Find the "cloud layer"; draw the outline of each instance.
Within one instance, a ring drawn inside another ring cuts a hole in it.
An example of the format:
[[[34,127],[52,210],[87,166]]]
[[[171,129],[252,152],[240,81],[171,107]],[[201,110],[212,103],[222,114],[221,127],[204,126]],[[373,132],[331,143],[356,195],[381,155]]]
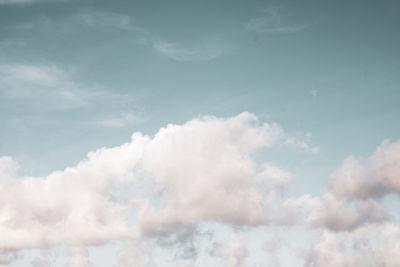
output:
[[[254,153],[262,149],[285,148],[293,137],[276,124],[260,123],[255,115],[245,112],[234,117],[222,118],[207,116],[193,119],[181,125],[170,124],[160,130],[153,136],[147,136],[137,132],[132,135],[131,141],[116,147],[104,148],[89,153],[87,157],[75,166],[61,171],[55,171],[44,177],[18,177],[18,164],[9,156],[0,157],[0,236],[0,259],[3,264],[15,259],[18,251],[29,248],[50,248],[54,246],[64,245],[68,247],[66,266],[92,266],[88,257],[87,247],[119,240],[126,241],[128,245],[119,252],[119,266],[128,266],[145,262],[142,251],[145,246],[165,247],[178,247],[181,252],[176,256],[185,260],[195,259],[199,253],[197,240],[206,234],[199,230],[201,226],[214,223],[233,228],[252,229],[306,224],[321,233],[311,246],[307,262],[312,266],[358,266],[364,261],[371,266],[394,266],[399,262],[395,256],[399,248],[394,245],[398,237],[398,224],[379,199],[385,194],[398,193],[397,184],[400,146],[398,141],[391,144],[386,140],[364,164],[353,158],[346,159],[339,169],[332,174],[325,193],[321,196],[304,195],[297,198],[286,198],[278,192],[295,177],[290,171],[282,169],[273,162],[256,160]],[[250,252],[246,247],[245,239],[236,238],[221,242],[221,254],[227,267],[245,266]],[[381,232],[389,243],[376,241],[372,234],[366,242],[377,245],[373,250],[373,261],[367,261],[359,254],[368,251],[354,244],[350,248],[341,246],[342,239],[358,243],[357,234],[364,229],[371,229],[366,233]],[[48,84],[53,81],[29,70],[26,75],[42,83]],[[309,153],[309,145],[303,140],[289,143]],[[41,266],[47,263],[36,258],[35,265]],[[274,257],[274,263],[280,260]]]

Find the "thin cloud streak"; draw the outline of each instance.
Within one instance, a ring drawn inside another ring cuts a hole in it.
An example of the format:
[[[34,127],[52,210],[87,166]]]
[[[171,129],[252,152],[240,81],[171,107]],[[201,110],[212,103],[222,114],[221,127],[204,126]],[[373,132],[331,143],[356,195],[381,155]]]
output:
[[[288,22],[287,18],[283,16],[277,8],[270,8],[262,10],[263,16],[255,18],[250,19],[245,25],[245,29],[249,31],[260,33],[287,33],[287,34],[300,32],[305,30],[311,25],[307,24],[295,24]]]

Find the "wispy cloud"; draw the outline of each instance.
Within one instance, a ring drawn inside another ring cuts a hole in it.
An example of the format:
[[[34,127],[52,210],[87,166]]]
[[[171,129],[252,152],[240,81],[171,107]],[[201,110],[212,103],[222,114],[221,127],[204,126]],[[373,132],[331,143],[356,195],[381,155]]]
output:
[[[81,10],[59,18],[51,18],[47,16],[40,16],[30,21],[26,21],[18,24],[9,26],[10,29],[24,31],[24,30],[44,32],[71,33],[79,32],[79,30],[86,29],[108,30],[113,29],[129,32],[145,32],[145,30],[136,24],[133,17],[126,14],[102,11],[90,9],[81,9]]]
[[[36,2],[33,0],[0,0],[0,4],[6,5],[21,4],[26,4]]]
[[[205,46],[196,46],[188,48],[179,43],[161,42],[155,42],[152,46],[156,51],[166,57],[176,61],[205,61],[214,59],[218,57],[223,54],[223,50],[215,47]]]
[[[80,11],[73,15],[79,22],[87,26],[92,27],[113,27],[118,28],[124,30],[144,31],[143,29],[135,24],[133,20],[133,17],[125,14],[109,12],[90,10],[86,9]]]
[[[95,122],[99,126],[110,126],[112,125],[121,127],[133,123],[133,114],[139,110],[135,101],[132,96],[106,90],[99,85],[89,84],[80,80],[72,70],[66,70],[54,64],[6,64],[0,65],[0,108],[7,110],[9,117],[16,113],[20,119],[23,114],[31,116],[37,114],[41,114],[42,121],[46,118],[43,114],[53,111],[66,113],[81,110],[81,115],[78,120],[86,120]],[[125,116],[117,121],[107,121],[111,117],[118,117],[118,114],[131,114]]]
[[[103,119],[99,121],[99,125],[105,127],[124,127],[124,126],[132,124],[140,120],[137,116],[130,112],[128,113],[126,113],[118,115],[114,117],[110,117]]]
[[[250,19],[245,25],[245,28],[250,31],[261,33],[294,33],[302,31],[308,28],[309,24],[302,23],[298,24],[299,23],[292,23],[284,16],[280,12],[278,8],[269,8],[261,11],[263,15],[259,17]]]
[[[151,31],[144,28],[134,21],[134,17],[121,13],[107,12],[90,9],[83,9],[66,16],[56,19],[44,16],[15,25],[8,26],[9,29],[23,31],[37,31],[43,33],[72,34],[77,33],[83,29],[97,31],[108,31],[108,33],[118,31],[126,37],[130,38],[130,42],[136,45],[144,46],[156,52],[160,55],[175,61],[183,62],[196,61],[206,61],[215,59],[231,51],[231,45],[225,43],[218,40],[212,40],[204,38],[192,43],[185,43],[177,41],[171,41],[167,38],[153,34]]]
[[[16,5],[33,4],[43,2],[60,2],[64,0],[0,0],[0,5]]]
[[[318,93],[318,90],[314,89],[310,91],[310,93],[313,97],[317,97]]]

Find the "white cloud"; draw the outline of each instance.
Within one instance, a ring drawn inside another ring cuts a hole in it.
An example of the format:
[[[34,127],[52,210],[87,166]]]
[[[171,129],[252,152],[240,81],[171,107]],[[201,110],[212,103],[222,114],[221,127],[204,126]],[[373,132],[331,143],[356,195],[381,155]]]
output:
[[[288,147],[297,148],[302,149],[300,150],[306,151],[313,154],[318,154],[319,152],[319,148],[317,147],[312,147],[303,139],[299,139],[294,137],[290,137],[288,138],[287,138],[283,145]],[[309,138],[308,136],[307,138]]]
[[[31,263],[33,267],[50,267],[52,266],[50,262],[48,261],[37,257],[37,258],[34,259]]]
[[[287,208],[294,208],[299,218],[303,218],[306,222],[314,226],[326,227],[334,231],[352,230],[367,224],[377,224],[390,219],[389,212],[381,203],[381,197],[387,194],[394,193],[399,194],[400,192],[400,152],[400,140],[392,144],[386,139],[377,149],[373,155],[363,162],[351,157],[344,160],[342,166],[330,176],[328,191],[321,197],[313,197],[309,195],[304,195],[298,198],[287,199],[284,204]]]
[[[44,248],[67,243],[77,253],[70,253],[70,262],[87,266],[85,246],[101,244],[120,239],[158,239],[165,244],[187,244],[181,257],[194,257],[196,252],[190,240],[195,233],[196,226],[202,222],[217,221],[232,225],[248,226],[271,223],[282,215],[273,209],[268,209],[268,185],[261,186],[258,164],[251,159],[251,154],[260,149],[272,147],[284,141],[283,137],[288,135],[276,124],[260,123],[254,115],[246,112],[230,118],[203,117],[194,119],[182,125],[169,125],[165,128],[161,128],[154,137],[144,136],[139,133],[134,134],[131,141],[117,147],[105,148],[89,153],[87,158],[74,167],[59,171],[55,171],[44,177],[18,177],[17,171],[18,165],[9,157],[0,157],[0,242],[0,250],[16,251],[28,248]],[[289,173],[267,163],[264,167],[264,179],[287,179]],[[122,188],[130,184],[135,186],[124,194],[115,195],[115,188]],[[137,209],[137,219],[128,223],[126,216]],[[39,76],[41,81],[49,81]]]
[[[251,225],[268,224],[283,214],[266,214],[266,198],[268,189],[260,185],[256,163],[250,158],[253,152],[264,147],[271,147],[282,142],[283,130],[273,124],[258,124],[254,115],[247,113],[243,113],[235,117],[227,119],[220,119],[212,117],[192,120],[181,126],[171,125],[160,130],[145,149],[143,157],[143,169],[152,176],[162,185],[161,198],[157,206],[151,204],[145,205],[141,211],[141,224],[145,232],[152,234],[158,234],[158,227],[164,225],[195,224],[202,221],[214,220],[236,225]]]
[[[309,256],[307,266],[324,267],[339,267],[343,266],[354,267],[360,266],[375,267],[379,266],[392,267],[400,265],[400,245],[400,228],[398,223],[387,223],[378,227],[367,227],[341,234],[337,234],[326,230],[322,231],[312,245]]]
[[[247,249],[245,246],[244,242],[238,239],[233,239],[228,241],[223,244],[223,254],[225,262],[225,267],[244,267],[245,265],[245,261],[249,254]]]
[[[349,267],[364,266],[370,266],[368,267],[378,266],[372,260],[368,250],[355,250],[351,248],[346,247],[345,243],[339,239],[336,235],[328,231],[323,231],[313,245],[311,249],[310,255],[308,261],[309,261],[307,266],[324,267],[340,267],[345,266]]]
[[[400,140],[391,144],[388,140],[385,140],[377,149],[373,155],[364,163],[361,162],[353,157],[350,157],[345,160],[340,168],[334,173],[332,175],[330,179],[331,188],[336,194],[346,196],[352,198],[364,198],[379,197],[391,193],[400,193]]]
[[[199,253],[195,237],[200,234],[197,230],[200,225],[216,222],[231,227],[246,227],[291,224],[296,218],[315,229],[323,229],[323,233],[311,247],[308,263],[312,266],[359,266],[365,263],[374,266],[397,266],[399,248],[395,244],[400,239],[398,224],[390,217],[378,198],[370,197],[355,198],[353,193],[364,181],[365,172],[372,175],[373,183],[381,183],[387,193],[397,189],[396,179],[398,142],[391,144],[385,141],[367,161],[366,167],[351,157],[332,177],[341,176],[343,185],[319,197],[305,196],[284,201],[274,190],[285,185],[293,178],[293,174],[271,162],[256,162],[252,156],[258,150],[283,145],[290,136],[276,124],[262,123],[252,114],[245,112],[234,117],[222,118],[207,116],[193,119],[181,125],[169,125],[161,129],[153,136],[144,136],[138,132],[133,135],[131,141],[120,146],[100,149],[91,153],[75,167],[53,172],[43,177],[18,177],[18,164],[9,157],[0,157],[0,237],[0,250],[8,252],[0,254],[2,262],[11,262],[20,250],[28,248],[45,248],[67,243],[70,266],[92,266],[88,260],[87,246],[103,244],[116,240],[128,240],[128,245],[119,254],[119,266],[146,266],[150,264],[151,254],[145,255],[143,250],[145,246],[172,247],[178,248],[176,256],[184,260],[194,260]],[[222,251],[227,267],[244,266],[248,253],[243,241],[234,240],[225,244]],[[368,233],[368,243],[373,244],[371,260],[358,256],[367,251],[364,246],[360,251],[361,237],[363,232]],[[27,76],[41,84],[48,84],[54,82],[43,76],[29,73]],[[383,242],[370,229],[380,229]],[[271,249],[271,263],[280,264]],[[46,266],[46,261],[38,259],[33,264]],[[354,178],[357,183],[344,183]],[[134,214],[135,219],[126,219]]]
[[[270,163],[265,163],[261,166],[260,177],[261,179],[265,179],[273,186],[281,186],[286,184],[290,182],[293,178],[293,174],[278,167]]]
[[[289,199],[285,201],[284,206],[288,208],[293,208],[300,218],[313,226],[322,227],[326,227],[331,230],[335,231],[350,230],[369,223],[379,223],[388,219],[389,215],[385,208],[378,202],[374,200],[361,200],[353,203],[339,198],[330,192],[326,192],[322,197],[313,197],[309,195],[304,195],[295,199]]]
[[[89,254],[86,247],[70,247],[67,252],[68,258],[68,260],[64,267],[93,267],[89,260]]]
[[[0,265],[6,265],[10,264],[10,263],[18,258],[18,254],[16,252],[12,251],[4,251],[0,250]]]
[[[377,266],[393,267],[400,266],[400,226],[398,222],[396,223],[392,223],[386,225],[382,232],[382,238],[381,245],[377,249],[377,262],[380,264]]]

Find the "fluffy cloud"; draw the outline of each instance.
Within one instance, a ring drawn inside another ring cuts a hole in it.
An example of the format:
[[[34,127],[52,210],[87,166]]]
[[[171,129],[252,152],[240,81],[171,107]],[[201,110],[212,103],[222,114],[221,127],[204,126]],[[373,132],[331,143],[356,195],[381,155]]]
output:
[[[256,163],[252,160],[251,155],[255,150],[265,147],[271,147],[282,141],[283,131],[277,125],[263,124],[258,124],[254,115],[247,113],[243,113],[233,118],[221,119],[213,117],[207,117],[193,120],[182,126],[172,125],[160,130],[145,148],[143,156],[143,170],[155,178],[162,185],[160,201],[155,205],[147,203],[141,211],[141,224],[148,233],[156,230],[158,225],[190,224],[210,220],[215,220],[235,225],[255,225],[266,224],[272,221],[274,216],[266,214],[266,201],[267,189],[259,183],[259,176]],[[288,173],[275,168],[273,173],[274,179],[287,179]],[[272,175],[272,166],[269,173]]]
[[[244,267],[245,265],[245,261],[248,255],[248,251],[244,244],[244,242],[238,239],[234,239],[226,242],[223,247],[223,254],[225,262],[225,267]]]
[[[320,267],[324,266],[333,267],[345,266],[350,267],[364,266],[371,267],[381,266],[392,267],[400,265],[400,246],[398,245],[400,240],[400,228],[398,223],[388,223],[378,227],[366,227],[353,231],[339,235],[326,230],[321,232],[312,245],[308,259],[307,266],[311,266]]]
[[[306,222],[314,226],[322,226],[334,231],[352,230],[365,224],[372,223],[378,223],[390,219],[388,211],[381,203],[380,199],[385,195],[392,193],[400,193],[400,140],[392,143],[385,139],[378,147],[372,156],[363,162],[356,159],[352,156],[344,160],[342,165],[330,176],[328,189],[322,197],[315,197],[308,195],[304,195],[298,198],[292,198],[285,201],[284,206],[290,209],[294,209],[299,218],[303,218]]]
[[[18,177],[18,163],[10,157],[0,157],[0,236],[0,259],[4,264],[14,260],[19,250],[29,248],[44,248],[60,245],[67,245],[69,259],[66,266],[91,266],[86,247],[116,240],[127,240],[128,244],[118,255],[119,266],[142,265],[151,265],[150,258],[143,257],[143,246],[178,247],[180,252],[175,256],[184,259],[195,259],[198,253],[195,240],[199,224],[215,222],[230,226],[266,226],[292,222],[297,218],[323,231],[311,247],[308,263],[313,266],[370,266],[397,266],[399,249],[396,245],[400,237],[398,224],[390,217],[377,196],[398,191],[397,180],[400,142],[390,143],[385,141],[364,164],[352,157],[345,160],[342,166],[332,174],[328,189],[321,197],[305,195],[283,201],[279,189],[287,184],[295,176],[271,162],[257,162],[253,156],[257,150],[275,147],[283,148],[290,137],[277,124],[260,123],[255,115],[246,112],[230,118],[202,117],[191,120],[182,125],[169,125],[161,129],[153,136],[145,136],[140,133],[133,134],[131,141],[116,147],[99,149],[73,167],[51,173],[43,177]],[[222,253],[226,260],[226,266],[244,266],[247,253],[243,243],[233,239],[222,246]],[[377,228],[387,244],[372,236],[368,241],[378,245],[373,248],[373,259],[365,261],[365,257],[360,257],[360,230],[369,229],[370,234]],[[47,263],[37,259],[33,264],[40,266]],[[41,77],[39,81],[49,81]]]
[[[313,197],[309,195],[303,195],[302,197],[295,199],[289,199],[285,201],[284,206],[290,208],[294,208],[296,213],[301,213],[297,216],[304,219],[308,223],[314,226],[322,227],[323,226],[335,231],[346,230],[350,230],[367,223],[375,223],[383,221],[389,218],[389,216],[385,208],[378,202],[374,200],[368,200],[358,201],[354,203],[342,199],[327,191],[322,197]]]
[[[388,140],[385,140],[377,149],[373,155],[363,163],[353,157],[349,157],[344,161],[342,166],[331,176],[331,187],[333,192],[338,195],[343,195],[352,198],[368,198],[379,197],[391,193],[400,193],[400,140],[391,144]]]
[[[257,225],[271,223],[278,215],[268,209],[268,193],[275,185],[285,183],[292,175],[270,163],[265,163],[261,169],[252,158],[252,154],[262,148],[269,148],[285,142],[287,134],[276,124],[259,123],[256,117],[249,113],[243,113],[231,118],[204,117],[194,119],[182,125],[170,125],[159,130],[153,138],[139,133],[132,134],[132,141],[117,147],[105,148],[89,153],[87,158],[74,167],[51,173],[44,177],[17,177],[18,164],[9,157],[0,157],[0,236],[0,249],[15,251],[27,248],[38,248],[64,244],[70,247],[70,265],[89,266],[85,246],[105,243],[112,240],[158,238],[163,242],[184,243],[188,245],[186,252],[194,251],[190,241],[199,222],[216,221],[234,225]],[[137,214],[135,220],[127,221],[127,214]]]

